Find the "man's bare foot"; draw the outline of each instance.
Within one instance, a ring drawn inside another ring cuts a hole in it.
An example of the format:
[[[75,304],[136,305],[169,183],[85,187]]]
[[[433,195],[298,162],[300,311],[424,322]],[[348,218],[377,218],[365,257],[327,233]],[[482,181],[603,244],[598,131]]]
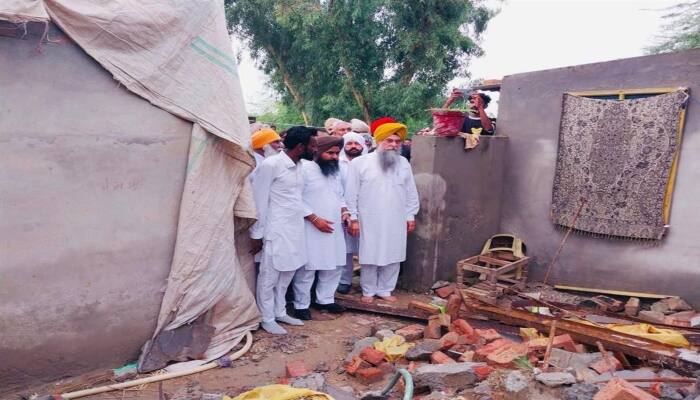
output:
[[[379,296],[382,300],[393,303],[397,301],[397,298],[394,296],[388,295],[390,296]]]
[[[374,303],[373,302],[374,298],[369,296],[362,296],[361,298],[361,302],[368,304]]]

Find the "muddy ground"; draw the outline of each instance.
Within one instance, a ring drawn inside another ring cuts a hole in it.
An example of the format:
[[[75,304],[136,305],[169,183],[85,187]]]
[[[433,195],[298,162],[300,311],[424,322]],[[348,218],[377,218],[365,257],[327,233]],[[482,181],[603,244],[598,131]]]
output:
[[[370,335],[373,326],[390,327],[396,328],[409,324],[411,320],[351,312],[347,312],[339,316],[313,311],[314,321],[307,321],[304,327],[284,326],[291,333],[286,336],[273,336],[261,330],[254,332],[254,343],[251,349],[245,356],[234,362],[231,368],[220,368],[180,378],[164,381],[161,387],[167,398],[196,381],[204,393],[223,393],[234,396],[254,387],[268,384],[279,383],[285,376],[285,362],[293,360],[304,360],[309,368],[324,373],[328,382],[339,387],[350,386],[360,391],[383,388],[384,382],[379,382],[370,386],[363,385],[344,372],[343,361],[357,339]],[[20,392],[12,398],[21,398],[32,393],[45,394],[61,393],[66,390],[77,390],[89,387],[91,378],[95,374],[89,374]],[[83,399],[158,399],[160,384],[152,383],[136,389],[117,391],[87,397]]]

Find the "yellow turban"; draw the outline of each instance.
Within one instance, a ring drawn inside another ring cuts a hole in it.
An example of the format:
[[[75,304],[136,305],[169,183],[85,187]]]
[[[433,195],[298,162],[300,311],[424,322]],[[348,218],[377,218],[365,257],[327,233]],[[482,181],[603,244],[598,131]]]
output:
[[[256,150],[263,148],[266,145],[278,140],[281,140],[280,136],[273,130],[269,128],[265,128],[257,131],[252,134],[251,138],[252,144],[252,148]]]
[[[382,141],[388,137],[394,134],[398,135],[402,139],[400,140],[405,140],[407,136],[407,128],[404,124],[393,122],[390,122],[379,125],[374,132],[374,138],[378,143]]]

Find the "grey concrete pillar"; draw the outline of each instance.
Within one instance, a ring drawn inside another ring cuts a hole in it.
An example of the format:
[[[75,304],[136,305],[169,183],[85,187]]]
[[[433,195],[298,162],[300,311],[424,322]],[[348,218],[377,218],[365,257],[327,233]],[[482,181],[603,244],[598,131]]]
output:
[[[407,259],[403,266],[400,284],[401,288],[419,291],[427,290],[436,280],[454,280],[456,262],[460,260],[479,253],[485,241],[499,231],[502,193],[508,138],[503,136],[482,136],[478,147],[468,150],[464,150],[464,139],[428,136],[416,136],[413,141],[411,162],[420,198],[421,211],[417,217],[417,230],[408,239]]]

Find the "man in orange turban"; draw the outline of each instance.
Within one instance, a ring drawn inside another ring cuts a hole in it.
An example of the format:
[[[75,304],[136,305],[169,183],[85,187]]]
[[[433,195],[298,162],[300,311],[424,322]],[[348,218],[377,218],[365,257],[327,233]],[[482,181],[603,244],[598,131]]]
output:
[[[280,136],[273,130],[269,128],[263,128],[253,133],[251,137],[251,145],[256,163],[256,168],[250,175],[251,183],[257,169],[265,158],[279,153],[284,148]]]
[[[391,302],[397,300],[392,294],[397,282],[400,265],[406,258],[407,234],[415,229],[415,216],[419,210],[419,199],[410,164],[400,153],[401,143],[407,136],[407,127],[390,118],[384,118],[372,123],[372,131],[378,144],[377,151],[354,159],[350,164],[346,181],[345,198],[351,221],[348,230],[351,235],[359,237],[359,259],[361,266],[361,285],[363,294],[362,301],[370,304],[375,296]]]

